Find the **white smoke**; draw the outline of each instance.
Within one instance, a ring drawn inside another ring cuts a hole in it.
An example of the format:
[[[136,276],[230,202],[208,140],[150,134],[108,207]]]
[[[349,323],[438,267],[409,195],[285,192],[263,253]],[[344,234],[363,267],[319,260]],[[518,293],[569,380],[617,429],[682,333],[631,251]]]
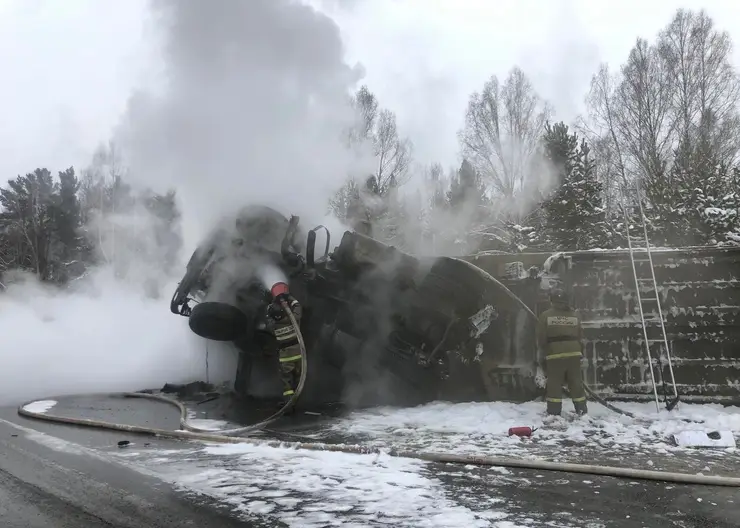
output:
[[[287,284],[287,279],[284,273],[277,267],[270,265],[265,265],[257,271],[258,276],[265,288],[269,289],[276,284],[280,282]]]
[[[156,28],[161,41],[162,82],[156,93],[139,92],[132,97],[114,140],[122,149],[128,183],[160,192],[175,188],[183,216],[184,258],[222,216],[252,202],[275,207],[285,215],[299,214],[304,224],[326,223],[327,200],[348,176],[369,173],[369,159],[363,152],[346,149],[343,132],[357,122],[348,100],[362,71],[344,64],[342,45],[336,24],[311,8],[288,0],[152,0]],[[73,393],[154,387],[206,378],[205,342],[188,330],[187,319],[170,313],[169,298],[185,267],[176,267],[176,274],[163,286],[161,276],[144,269],[159,264],[145,259],[143,263],[131,244],[116,244],[117,260],[128,262],[126,282],[115,278],[112,269],[96,269],[69,291],[61,293],[30,281],[12,286],[0,296],[0,334],[5,339],[0,397],[5,402]],[[210,382],[232,381],[234,357],[229,351],[210,352]],[[142,218],[133,224],[116,219],[116,225],[135,225],[140,237]],[[154,292],[143,281],[155,276],[158,282]]]
[[[95,272],[76,288],[61,293],[28,277],[28,281],[10,285],[0,298],[0,331],[4,337],[3,369],[0,375],[0,402],[7,404],[35,398],[80,393],[136,390],[161,386],[165,383],[205,379],[205,348],[203,340],[190,335],[184,319],[168,313],[166,299],[151,300],[141,291],[114,279],[107,268]],[[212,381],[229,379],[228,361],[211,363],[209,375]]]
[[[347,148],[345,131],[359,124],[349,100],[354,84],[361,78],[361,69],[346,66],[338,28],[330,19],[309,7],[290,0],[218,1],[213,2],[154,0],[153,5],[167,31],[162,46],[167,83],[161,96],[139,95],[133,99],[119,133],[133,177],[145,184],[176,188],[186,216],[185,232],[191,237],[200,238],[223,214],[253,202],[271,206],[286,215],[297,214],[307,223],[318,223],[326,217],[328,197],[350,176],[371,172],[370,159],[361,152]]]

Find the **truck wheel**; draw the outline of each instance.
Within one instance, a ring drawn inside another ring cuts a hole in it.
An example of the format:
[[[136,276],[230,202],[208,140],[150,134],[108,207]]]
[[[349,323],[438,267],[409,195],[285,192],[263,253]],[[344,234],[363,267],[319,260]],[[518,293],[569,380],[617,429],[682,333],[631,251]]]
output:
[[[218,341],[235,341],[244,335],[248,327],[248,318],[240,309],[232,305],[220,302],[201,302],[194,307],[189,318],[190,329],[196,334],[203,338]]]

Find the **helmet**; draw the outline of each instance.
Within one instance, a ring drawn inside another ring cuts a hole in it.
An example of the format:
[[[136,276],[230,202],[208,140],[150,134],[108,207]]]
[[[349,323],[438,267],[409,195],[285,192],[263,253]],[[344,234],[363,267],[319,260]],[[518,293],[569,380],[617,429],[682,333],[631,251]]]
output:
[[[556,302],[563,303],[567,302],[565,291],[561,287],[557,286],[550,289],[549,296],[551,302]]]

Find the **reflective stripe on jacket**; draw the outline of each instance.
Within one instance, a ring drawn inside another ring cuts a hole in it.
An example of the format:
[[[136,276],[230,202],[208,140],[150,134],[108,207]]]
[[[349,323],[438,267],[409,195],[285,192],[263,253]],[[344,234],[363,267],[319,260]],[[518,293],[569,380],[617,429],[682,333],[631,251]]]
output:
[[[538,343],[544,352],[547,360],[569,357],[581,357],[581,346],[582,330],[580,316],[574,311],[566,307],[555,306],[540,314],[538,324]]]
[[[297,343],[297,335],[289,317],[285,314],[275,322],[274,329],[274,334],[278,344],[278,349],[284,349]],[[297,323],[300,323],[302,312],[301,307],[297,300],[292,300],[289,305],[290,308],[293,313]]]

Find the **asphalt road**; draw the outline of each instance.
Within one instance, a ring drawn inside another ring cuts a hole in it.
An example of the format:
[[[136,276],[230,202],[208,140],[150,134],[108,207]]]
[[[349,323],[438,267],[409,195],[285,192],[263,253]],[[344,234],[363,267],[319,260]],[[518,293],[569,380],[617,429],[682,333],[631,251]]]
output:
[[[160,480],[78,450],[76,446],[115,446],[121,438],[118,434],[71,427],[49,425],[19,417],[14,407],[0,409],[0,524],[5,528],[168,528],[172,527],[225,528],[252,526],[214,503],[184,495]],[[172,413],[159,408],[162,421],[171,421]],[[145,422],[155,414],[143,412]]]
[[[193,444],[84,428],[52,424],[18,417],[15,406],[0,409],[0,525],[7,528],[188,527],[282,526],[275,516],[244,518],[234,510],[209,499],[175,489],[153,471],[150,475],[117,462],[110,454],[120,454],[124,451],[117,447],[118,440],[130,440],[136,447],[130,451],[137,464],[145,468],[162,450],[192,452]],[[446,494],[457,503],[477,512],[484,512],[495,503],[504,503],[509,514],[506,520],[524,526],[581,527],[587,528],[624,527],[737,528],[740,524],[740,492],[735,488],[692,486],[570,474],[515,470],[503,473],[479,467],[430,464],[427,471],[444,484]],[[175,429],[178,415],[172,408],[156,402],[95,397],[62,398],[52,412],[133,424]],[[277,428],[304,434],[321,430],[321,423],[304,423],[298,418]],[[198,462],[201,467],[220,464],[228,469],[229,463],[223,458],[203,456]],[[721,473],[736,475],[737,466],[734,458]],[[244,471],[234,464],[233,481],[244,480]],[[624,465],[639,466],[640,461],[635,459]],[[665,467],[669,469],[689,471],[689,467]],[[693,460],[699,469],[706,461]],[[178,464],[175,455],[168,464]]]

